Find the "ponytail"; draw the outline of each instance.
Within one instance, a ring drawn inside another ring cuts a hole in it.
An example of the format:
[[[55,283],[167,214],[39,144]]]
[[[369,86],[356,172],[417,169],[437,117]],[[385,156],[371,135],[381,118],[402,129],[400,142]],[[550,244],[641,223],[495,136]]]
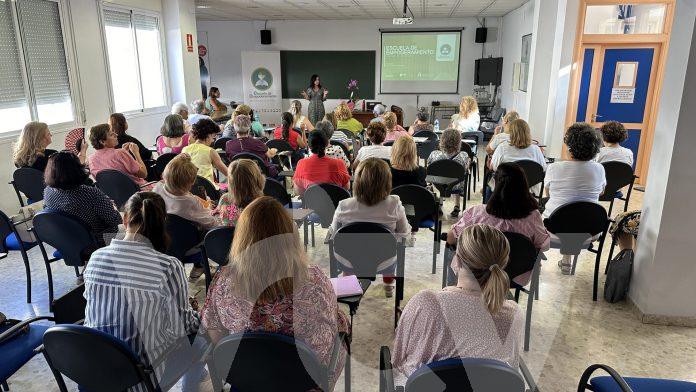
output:
[[[320,158],[322,158],[325,156],[325,152],[328,142],[324,134],[320,131],[314,131],[310,132],[309,139],[310,149],[312,153],[316,155]]]
[[[294,119],[292,114],[288,112],[284,112],[281,117],[282,121],[282,139],[287,140],[289,139],[289,134],[290,130],[293,126]]]
[[[459,264],[461,274],[468,268],[481,287],[483,300],[491,314],[497,313],[504,306],[509,288],[509,278],[504,269],[508,263],[509,255],[509,244],[503,233],[497,229],[483,224],[475,224],[464,229],[458,240],[456,259]]]
[[[128,218],[128,226],[137,229],[136,233],[148,239],[156,251],[164,253],[169,246],[169,238],[166,229],[166,207],[164,201],[161,196],[153,192],[138,192],[131,197],[128,201],[125,208],[126,214]]]

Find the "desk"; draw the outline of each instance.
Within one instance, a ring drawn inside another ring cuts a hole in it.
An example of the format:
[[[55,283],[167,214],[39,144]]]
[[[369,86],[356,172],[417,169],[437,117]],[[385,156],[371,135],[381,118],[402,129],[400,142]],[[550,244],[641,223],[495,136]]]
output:
[[[373,111],[353,111],[352,116],[362,124],[364,128],[367,128],[371,120],[375,118]],[[394,113],[397,115],[397,123],[403,126],[403,114]]]
[[[306,218],[314,212],[312,209],[299,208],[295,209],[291,208],[286,208],[286,210],[291,216],[293,220],[294,221],[300,223],[298,222],[303,222]]]
[[[428,137],[413,137],[413,139],[416,144],[420,144],[424,143],[428,141]]]

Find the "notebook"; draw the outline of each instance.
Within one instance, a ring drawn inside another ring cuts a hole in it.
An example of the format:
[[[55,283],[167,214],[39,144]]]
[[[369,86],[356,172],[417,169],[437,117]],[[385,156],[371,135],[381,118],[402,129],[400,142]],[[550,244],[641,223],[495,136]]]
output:
[[[350,276],[346,276],[334,278],[330,279],[337,297],[337,298],[341,298],[354,296],[363,294],[363,291],[359,282],[356,276],[352,275]]]

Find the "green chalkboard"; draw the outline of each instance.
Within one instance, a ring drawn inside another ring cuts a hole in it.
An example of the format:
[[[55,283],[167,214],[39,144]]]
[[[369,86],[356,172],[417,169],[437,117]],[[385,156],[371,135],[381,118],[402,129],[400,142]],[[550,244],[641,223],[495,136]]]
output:
[[[349,92],[346,87],[349,79],[356,79],[359,83],[358,99],[374,99],[375,91],[375,59],[376,55],[375,51],[281,51],[282,97],[288,99],[301,98],[300,92],[308,88],[311,74],[319,74],[323,86],[329,90],[328,99],[349,99]]]

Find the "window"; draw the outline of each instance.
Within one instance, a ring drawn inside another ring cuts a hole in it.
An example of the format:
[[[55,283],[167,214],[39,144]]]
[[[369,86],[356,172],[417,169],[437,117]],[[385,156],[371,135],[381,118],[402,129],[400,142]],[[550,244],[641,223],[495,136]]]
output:
[[[584,31],[585,34],[660,34],[663,32],[666,10],[666,4],[624,4],[620,5],[595,5],[587,6],[586,13]]]
[[[110,73],[114,111],[119,112],[143,111],[147,109],[163,107],[166,99],[159,24],[158,17],[141,13],[131,10],[104,8],[103,12],[104,30],[107,54]]]
[[[0,67],[0,116],[3,120],[0,124],[0,133],[21,129],[28,121],[41,121],[53,125],[74,122],[74,115],[67,61],[60,16],[59,2],[51,0],[16,0],[14,1],[0,1]]]

